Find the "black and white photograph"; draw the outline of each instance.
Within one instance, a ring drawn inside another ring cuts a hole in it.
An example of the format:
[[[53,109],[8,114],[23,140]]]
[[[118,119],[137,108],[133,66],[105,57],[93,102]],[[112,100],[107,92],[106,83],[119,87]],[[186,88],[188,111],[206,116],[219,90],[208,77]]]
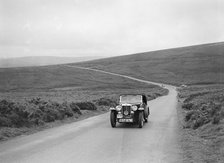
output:
[[[0,163],[224,163],[224,0],[218,0],[0,0]]]

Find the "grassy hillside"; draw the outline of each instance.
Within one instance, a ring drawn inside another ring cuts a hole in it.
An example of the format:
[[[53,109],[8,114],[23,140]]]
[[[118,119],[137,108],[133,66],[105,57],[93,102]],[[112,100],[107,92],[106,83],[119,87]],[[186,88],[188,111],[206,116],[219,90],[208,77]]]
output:
[[[109,87],[118,87],[122,86],[127,88],[132,86],[135,82],[131,81],[127,81],[126,79],[121,78],[90,71],[71,68],[59,65],[54,66],[35,67],[23,68],[0,69],[0,92],[9,91],[21,91],[19,90],[26,91],[44,90],[57,89],[63,89],[71,87],[76,88],[95,88],[95,89],[100,87],[104,88]]]
[[[105,94],[110,95],[117,95],[123,92],[135,92],[139,90],[143,93],[152,94],[158,91],[163,93],[163,89],[159,88],[159,87],[141,83],[123,78],[101,73],[71,68],[61,65],[56,65],[54,66],[35,67],[23,68],[18,68],[0,69],[0,97],[19,101],[25,98],[29,98],[42,97],[52,100],[53,99],[61,101],[66,100],[66,101],[77,100],[79,101],[84,100],[91,100],[95,98],[105,96]]]
[[[224,83],[224,43],[215,43],[211,44],[206,44],[202,45],[179,48],[149,52],[142,53],[124,56],[120,57],[116,57],[81,63],[76,64],[87,67],[93,67],[123,74],[126,74],[150,80],[168,83],[177,84],[175,85],[184,84],[201,84]]]
[[[53,66],[13,68],[4,68],[0,69],[0,140],[4,140],[10,137],[20,135],[26,132],[31,133],[35,130],[38,130],[50,126],[54,123],[80,120],[87,117],[107,112],[111,106],[113,106],[118,102],[119,94],[128,93],[144,93],[151,99],[167,94],[167,90],[153,85],[145,84],[119,77],[92,71],[76,69],[62,65],[53,65]]]
[[[178,109],[178,116],[183,128],[181,129],[183,154],[184,162],[223,162],[224,156],[224,108],[224,96],[223,98],[224,90],[224,43],[215,43],[209,44],[179,48],[142,53],[93,61],[89,62],[74,64],[86,67],[91,67],[117,73],[130,75],[136,77],[159,82],[174,84],[177,85],[186,84],[189,86],[179,90],[179,100],[183,106]]]

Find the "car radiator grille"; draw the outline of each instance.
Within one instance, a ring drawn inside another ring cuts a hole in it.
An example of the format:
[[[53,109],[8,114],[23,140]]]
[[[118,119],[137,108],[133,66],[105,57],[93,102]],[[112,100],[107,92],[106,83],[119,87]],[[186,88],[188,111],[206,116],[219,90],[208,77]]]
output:
[[[127,116],[131,114],[131,106],[122,106],[122,111],[123,115]]]

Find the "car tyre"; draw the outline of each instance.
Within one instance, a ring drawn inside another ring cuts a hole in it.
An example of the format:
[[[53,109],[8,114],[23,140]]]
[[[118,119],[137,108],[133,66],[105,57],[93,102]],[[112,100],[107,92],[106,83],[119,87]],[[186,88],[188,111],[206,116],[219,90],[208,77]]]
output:
[[[143,111],[139,112],[138,121],[138,127],[141,128],[143,127],[143,122],[144,124],[143,120],[144,122],[143,112],[141,112]]]
[[[150,111],[148,107],[147,110],[147,114],[145,118],[145,122],[148,122],[148,116],[150,115]]]
[[[116,127],[116,115],[115,111],[111,111],[110,115],[110,119],[111,125],[113,128]]]
[[[145,118],[145,122],[147,123],[148,122],[148,118]]]

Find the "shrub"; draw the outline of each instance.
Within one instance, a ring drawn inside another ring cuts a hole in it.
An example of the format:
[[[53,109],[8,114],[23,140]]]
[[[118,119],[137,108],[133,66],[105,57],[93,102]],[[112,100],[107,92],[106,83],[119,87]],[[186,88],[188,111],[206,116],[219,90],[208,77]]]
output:
[[[78,102],[80,103],[75,103],[80,109],[81,110],[97,110],[97,108],[93,103],[89,102]]]
[[[221,118],[224,118],[224,106],[222,106],[220,113]]]
[[[19,127],[23,126],[27,124],[27,120],[28,114],[22,105],[17,104],[9,101],[3,100],[1,101],[0,102],[0,114],[1,118],[0,127]]]
[[[60,111],[63,112],[65,116],[70,117],[72,117],[74,114],[72,109],[69,104],[66,104],[66,105],[64,103],[61,105],[65,105],[64,108],[63,106],[63,110]]]
[[[210,103],[209,108],[210,106],[210,112],[211,116],[214,116],[215,115],[220,111],[222,106],[219,104],[220,105],[213,104],[215,103]]]
[[[193,129],[196,129],[201,126],[205,124],[206,122],[206,118],[204,117],[200,117],[200,116],[196,119],[195,120],[193,125]]]
[[[28,101],[29,103],[33,103],[33,104],[37,105],[43,102],[41,99],[42,98],[36,97],[38,98],[34,98]]]
[[[211,122],[213,124],[219,124],[219,123],[224,117],[224,108],[221,103],[216,103],[207,101],[207,103],[203,102],[204,103],[199,103],[196,105],[191,103],[187,103],[182,106],[188,109],[185,110],[190,110],[186,113],[185,118],[186,123],[187,121],[187,126],[193,128],[193,129],[197,129],[198,127],[202,126],[207,123]]]
[[[149,94],[148,93],[147,98],[149,101],[155,99],[156,97],[156,95],[154,94]]]
[[[34,98],[22,104],[20,103],[16,103],[5,100],[0,101],[0,127],[29,127],[35,125],[42,125],[46,122],[51,122],[57,120],[61,120],[67,117],[77,116],[82,114],[80,110],[79,106],[74,103],[69,103],[65,102],[61,104],[56,102],[46,101],[44,101],[39,98]],[[80,105],[84,109],[92,110],[96,110],[96,106],[93,104],[88,102],[86,103],[80,103]]]
[[[106,98],[101,98],[97,100],[96,101],[96,105],[101,106],[114,106],[114,108],[117,104],[118,103],[114,100]]]
[[[3,126],[7,127],[12,126],[12,122],[9,118],[5,117],[4,118],[1,114],[0,117],[0,127],[4,127]]]
[[[220,120],[221,120],[221,116],[218,114],[216,114],[213,118],[212,120],[212,124],[219,124]]]
[[[73,101],[70,105],[70,107],[72,110],[72,111],[81,115],[82,114],[78,105],[76,105]]]
[[[3,101],[0,101],[0,113],[4,115],[6,114],[10,114],[12,108],[14,104],[13,102],[9,102],[5,100],[1,100]]]
[[[191,111],[187,112],[187,113],[185,117],[185,121],[189,121],[191,118],[191,117],[194,113],[194,111]]]
[[[182,106],[182,108],[183,108],[188,111],[185,116],[185,119],[187,127],[190,127],[196,129],[201,126],[202,126],[207,123],[215,124],[219,124],[224,118],[224,91],[223,86],[221,90],[220,87],[207,87],[209,86],[201,87],[201,86],[196,89],[195,88],[189,89],[184,92],[179,92],[182,96],[186,97]]]
[[[182,109],[183,108],[187,110],[191,110],[193,108],[194,104],[190,103],[185,103],[182,105]]]
[[[190,112],[189,110],[185,116],[185,121],[189,123],[188,124],[187,126],[192,128],[195,129],[196,129],[201,126],[209,122],[210,121],[207,116],[203,114],[200,110],[191,110]]]

